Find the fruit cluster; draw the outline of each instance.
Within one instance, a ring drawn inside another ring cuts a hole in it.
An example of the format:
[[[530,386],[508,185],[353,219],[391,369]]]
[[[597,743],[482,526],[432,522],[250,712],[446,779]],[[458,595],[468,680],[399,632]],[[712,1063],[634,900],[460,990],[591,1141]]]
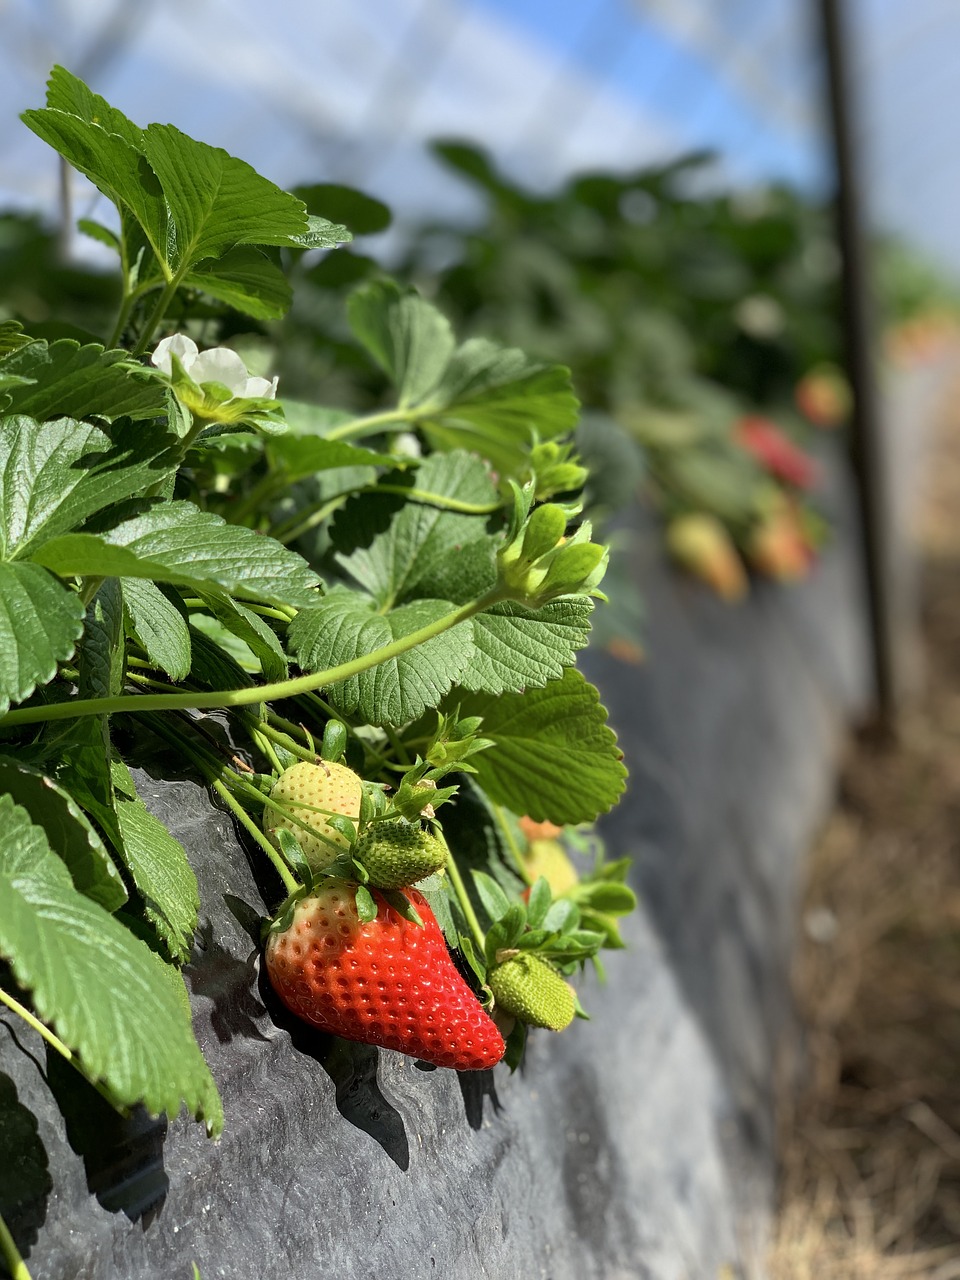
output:
[[[505,1056],[506,1043],[498,1022],[508,1029],[515,1022],[560,1031],[570,1024],[578,1007],[573,989],[546,957],[516,946],[527,929],[527,910],[521,903],[513,909],[512,937],[491,934],[485,988],[487,1009],[457,968],[428,899],[414,885],[432,876],[444,875],[450,857],[441,833],[382,808],[382,792],[366,789],[360,777],[342,763],[320,759],[315,764],[304,760],[285,770],[271,789],[264,820],[264,833],[290,858],[305,885],[288,898],[269,928],[264,952],[267,975],[279,998],[294,1014],[327,1033],[395,1050],[455,1070],[490,1069]],[[543,859],[544,849],[537,846],[557,846],[552,865],[566,858],[555,839],[530,841],[530,857]],[[568,859],[564,883],[572,889],[578,878]],[[381,796],[380,814],[372,796]]]

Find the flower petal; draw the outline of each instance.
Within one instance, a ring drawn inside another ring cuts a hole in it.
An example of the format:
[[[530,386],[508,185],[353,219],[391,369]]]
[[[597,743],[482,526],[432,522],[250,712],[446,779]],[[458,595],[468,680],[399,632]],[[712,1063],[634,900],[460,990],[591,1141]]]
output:
[[[274,399],[276,396],[279,377],[274,377],[272,381],[256,376],[252,376],[247,379],[246,386],[240,394],[246,398]]]
[[[169,376],[172,372],[172,357],[176,356],[185,372],[189,373],[198,355],[198,348],[195,342],[187,336],[182,334],[175,334],[165,339],[158,344],[151,357],[153,365]]]
[[[249,378],[245,364],[238,354],[229,348],[219,347],[201,352],[194,362],[190,371],[191,378],[200,385],[206,382],[215,382],[224,386],[235,396],[244,396]]]

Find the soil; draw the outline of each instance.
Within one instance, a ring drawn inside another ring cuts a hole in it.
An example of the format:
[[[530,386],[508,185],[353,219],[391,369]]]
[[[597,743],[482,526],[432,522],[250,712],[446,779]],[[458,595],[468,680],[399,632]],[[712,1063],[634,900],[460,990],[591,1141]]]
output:
[[[795,993],[803,1028],[803,1080],[786,1079],[782,1088],[781,1205],[769,1271],[774,1280],[881,1280],[903,1278],[960,1279],[960,395],[934,447],[919,533],[923,567],[922,614],[926,672],[923,693],[901,717],[895,737],[864,734],[852,744],[843,770],[837,806],[812,857],[795,967]]]

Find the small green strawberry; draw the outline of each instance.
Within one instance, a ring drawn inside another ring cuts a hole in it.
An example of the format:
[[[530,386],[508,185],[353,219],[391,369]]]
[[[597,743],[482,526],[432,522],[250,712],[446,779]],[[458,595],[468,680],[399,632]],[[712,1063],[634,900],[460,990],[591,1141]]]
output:
[[[569,1025],[575,1014],[576,1000],[574,990],[544,958],[528,952],[519,952],[492,969],[488,976],[488,984],[494,995],[497,1006],[526,1024],[560,1031]]]
[[[286,828],[295,835],[312,869],[320,870],[332,862],[339,852],[349,848],[349,842],[344,834],[331,825],[326,815],[337,814],[358,821],[362,796],[362,783],[358,775],[343,765],[322,760],[317,765],[301,761],[283,772],[270,793],[270,798],[284,806],[317,834],[313,835],[300,824],[268,805],[264,817],[264,832],[273,840],[278,829]]]
[[[444,841],[431,831],[423,829],[418,823],[390,822],[371,825],[354,846],[353,856],[366,870],[373,886],[387,890],[405,888],[440,870],[446,865],[447,853]]]

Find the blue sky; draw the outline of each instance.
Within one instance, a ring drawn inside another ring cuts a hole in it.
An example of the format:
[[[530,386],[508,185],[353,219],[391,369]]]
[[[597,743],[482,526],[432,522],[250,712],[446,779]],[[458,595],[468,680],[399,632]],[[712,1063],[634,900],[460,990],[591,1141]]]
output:
[[[166,121],[248,160],[281,185],[325,179],[354,183],[387,200],[403,218],[477,215],[476,196],[432,162],[425,144],[438,135],[466,137],[489,147],[514,175],[533,186],[550,185],[583,168],[631,169],[707,145],[723,153],[727,174],[740,183],[782,177],[817,190],[828,178],[820,118],[819,64],[812,41],[810,0],[352,0],[275,0],[269,10],[252,0],[11,0],[1,0],[5,20],[0,70],[0,201],[52,208],[58,174],[54,158],[15,119],[20,109],[43,101],[43,80],[55,60],[82,73],[106,24],[120,16],[127,29],[114,57],[108,47],[93,58],[92,86],[139,122]],[[960,46],[960,11],[947,0],[914,0],[908,10],[887,0],[849,0],[864,121],[862,154],[876,217],[960,266],[957,176],[949,121],[956,118],[954,56]],[[78,212],[88,197],[77,182]]]

